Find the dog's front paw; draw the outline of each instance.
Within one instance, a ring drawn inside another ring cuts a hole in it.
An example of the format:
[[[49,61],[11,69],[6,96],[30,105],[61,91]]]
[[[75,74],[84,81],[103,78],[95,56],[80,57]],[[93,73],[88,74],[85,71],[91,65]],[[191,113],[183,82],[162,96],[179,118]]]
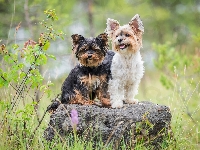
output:
[[[116,101],[112,103],[111,106],[113,108],[122,108],[123,106],[123,101]]]
[[[52,102],[47,108],[47,110],[49,113],[53,113],[55,110],[56,112],[56,110],[61,103],[59,100],[56,100]]]
[[[138,104],[138,99],[129,99],[131,100],[127,100],[124,102],[131,104]]]
[[[105,98],[101,98],[101,102],[103,107],[110,107],[111,106],[110,99]]]

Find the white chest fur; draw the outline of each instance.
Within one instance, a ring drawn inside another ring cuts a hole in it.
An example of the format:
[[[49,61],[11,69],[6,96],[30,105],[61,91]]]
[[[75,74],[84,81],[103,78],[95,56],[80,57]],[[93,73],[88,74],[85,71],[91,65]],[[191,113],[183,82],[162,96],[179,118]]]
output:
[[[123,101],[127,102],[128,103],[137,103],[137,99],[134,99],[135,95],[138,93],[138,89],[140,81],[143,76],[144,71],[143,62],[139,51],[135,53],[130,55],[124,55],[116,53],[113,58],[111,68],[112,78],[109,82],[109,86],[108,88],[110,95],[111,104],[113,108],[120,107],[124,106],[123,105]]]
[[[128,55],[122,55],[117,53],[114,55],[111,67],[111,70],[113,79],[115,79],[120,78],[122,82],[132,82],[134,81],[142,78],[144,70],[143,63],[141,56],[139,52],[139,51],[134,54]]]

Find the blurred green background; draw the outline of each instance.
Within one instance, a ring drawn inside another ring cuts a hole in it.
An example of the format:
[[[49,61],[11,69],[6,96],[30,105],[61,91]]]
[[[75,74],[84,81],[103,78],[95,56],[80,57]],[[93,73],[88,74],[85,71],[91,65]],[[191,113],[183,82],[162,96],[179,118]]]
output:
[[[142,80],[137,98],[140,100],[146,100],[161,104],[164,104],[170,107],[173,115],[172,124],[172,128],[187,140],[191,138],[191,143],[195,148],[199,148],[200,134],[199,116],[200,98],[200,90],[199,86],[200,78],[200,0],[0,0],[0,37],[1,43],[9,44],[15,42],[15,37],[18,44],[22,44],[26,41],[30,39],[37,41],[39,36],[43,31],[43,27],[38,23],[43,20],[45,16],[43,12],[49,9],[55,9],[59,20],[53,26],[65,32],[65,41],[61,40],[53,41],[48,52],[55,55],[57,59],[49,62],[40,70],[45,78],[54,82],[53,93],[52,98],[60,92],[61,85],[71,69],[77,62],[71,51],[71,35],[77,33],[86,37],[95,36],[105,31],[107,18],[111,18],[119,21],[121,25],[128,23],[135,14],[139,14],[143,22],[145,30],[143,37],[143,47],[141,51],[145,67],[145,74]],[[50,104],[50,99],[43,102],[43,109]],[[15,29],[20,23],[20,27],[16,36]],[[181,118],[177,124],[177,118]]]
[[[74,64],[74,59],[72,62],[70,57],[71,51],[71,35],[76,33],[81,34],[86,37],[92,36],[96,36],[104,31],[106,27],[106,18],[112,18],[119,21],[122,25],[128,23],[135,14],[139,14],[143,22],[145,29],[143,37],[143,48],[141,52],[144,58],[146,71],[155,69],[153,59],[157,56],[154,47],[152,47],[152,43],[161,44],[170,43],[177,51],[187,55],[188,54],[199,54],[200,11],[200,1],[196,0],[138,0],[69,0],[25,0],[0,0],[0,18],[2,18],[0,24],[0,38],[3,43],[12,43],[14,40],[14,31],[16,26],[20,23],[21,26],[16,36],[17,43],[21,43],[30,39],[37,41],[39,36],[43,29],[39,22],[44,19],[44,10],[51,9],[55,9],[59,18],[58,23],[53,25],[65,32],[65,41],[57,41],[52,44],[49,53],[55,54],[58,60],[49,65],[46,75],[56,79],[69,71]]]

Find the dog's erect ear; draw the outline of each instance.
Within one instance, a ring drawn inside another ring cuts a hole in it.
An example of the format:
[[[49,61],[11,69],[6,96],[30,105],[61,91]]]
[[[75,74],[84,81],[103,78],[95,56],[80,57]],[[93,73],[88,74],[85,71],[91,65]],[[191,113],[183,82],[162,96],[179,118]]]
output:
[[[108,37],[107,33],[103,33],[99,35],[96,37],[97,42],[99,42],[99,43],[102,47],[105,52],[107,52],[109,46],[108,43]]]
[[[110,37],[112,37],[113,32],[118,29],[120,25],[119,22],[113,19],[108,18],[107,21],[106,25],[107,23],[107,27],[105,31],[108,35]]]
[[[129,23],[129,24],[132,28],[134,31],[139,32],[144,32],[144,29],[142,21],[140,18],[140,17],[137,13],[131,20]]]
[[[73,45],[81,44],[79,43],[85,39],[82,35],[74,34],[71,36],[73,41]]]
[[[108,45],[108,37],[107,33],[103,33],[99,35],[95,38],[101,41],[101,44],[105,46]]]
[[[82,35],[74,34],[70,37],[72,37],[72,43],[73,41],[72,47],[72,51],[73,49],[74,53],[76,53],[78,46],[80,43],[81,42],[85,40],[85,39]]]

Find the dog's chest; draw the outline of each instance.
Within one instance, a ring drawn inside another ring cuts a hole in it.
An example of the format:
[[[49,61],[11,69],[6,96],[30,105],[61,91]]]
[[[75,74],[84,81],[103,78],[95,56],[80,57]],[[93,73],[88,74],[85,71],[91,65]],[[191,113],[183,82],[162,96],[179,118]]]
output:
[[[106,81],[106,76],[105,74],[101,75],[93,75],[90,74],[86,75],[79,77],[81,84],[82,84],[89,89],[95,90],[100,87],[102,83]]]
[[[119,55],[115,55],[113,58],[111,69],[112,75],[115,78],[122,78],[124,80],[134,80],[135,76],[136,77],[139,70],[138,68],[140,64],[140,60],[136,59],[138,58],[132,57],[122,57]]]
[[[79,78],[81,83],[82,84],[83,84],[89,88],[96,89],[98,86],[99,88],[100,82],[100,80],[98,76],[89,74],[90,75],[86,75]]]

